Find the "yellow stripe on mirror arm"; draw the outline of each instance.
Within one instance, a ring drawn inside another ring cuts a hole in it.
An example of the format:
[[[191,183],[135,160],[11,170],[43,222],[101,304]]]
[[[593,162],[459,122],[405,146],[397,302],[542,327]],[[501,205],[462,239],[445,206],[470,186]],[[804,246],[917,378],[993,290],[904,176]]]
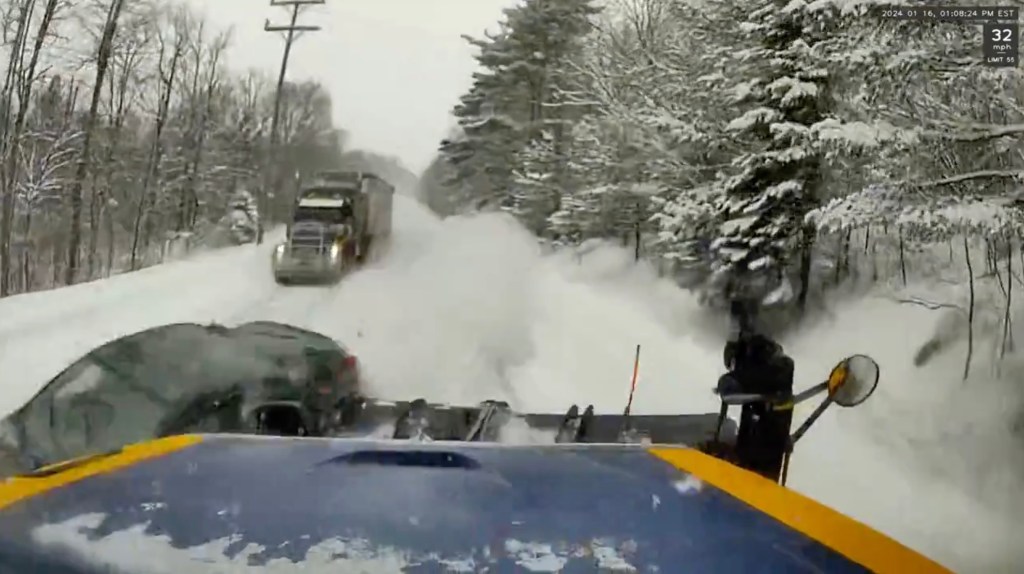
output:
[[[84,457],[51,465],[40,469],[33,475],[15,476],[0,484],[0,510],[20,501],[27,499],[90,477],[109,473],[192,446],[202,441],[202,437],[198,435],[180,435],[129,445],[112,454]]]
[[[694,449],[669,447],[648,449],[650,453],[677,468],[723,491],[795,530],[802,533],[877,574],[953,574],[950,570],[875,530],[809,498],[753,473]]]

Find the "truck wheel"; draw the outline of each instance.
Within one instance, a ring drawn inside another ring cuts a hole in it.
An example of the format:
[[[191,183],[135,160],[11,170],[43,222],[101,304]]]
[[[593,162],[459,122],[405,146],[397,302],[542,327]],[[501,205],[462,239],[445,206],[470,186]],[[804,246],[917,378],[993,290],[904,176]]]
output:
[[[289,278],[275,275],[275,279],[276,283],[283,286],[287,286],[291,284],[291,279]]]

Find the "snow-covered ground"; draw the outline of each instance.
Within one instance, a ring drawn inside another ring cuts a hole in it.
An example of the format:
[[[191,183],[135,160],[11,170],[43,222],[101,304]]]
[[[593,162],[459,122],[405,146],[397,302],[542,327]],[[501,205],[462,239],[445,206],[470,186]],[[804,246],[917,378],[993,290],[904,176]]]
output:
[[[714,411],[718,407],[710,390],[721,370],[721,343],[724,326],[702,314],[688,295],[631,263],[630,254],[612,249],[591,252],[580,262],[568,256],[544,256],[529,235],[506,218],[491,216],[438,220],[411,199],[397,198],[395,242],[389,256],[335,288],[276,286],[269,273],[272,244],[225,249],[104,281],[0,300],[0,416],[19,406],[62,367],[95,346],[120,335],[166,322],[278,319],[334,336],[356,351],[379,396],[456,401],[505,398],[524,409],[560,411],[573,402],[593,403],[600,410],[619,411],[625,402],[635,346],[641,344],[640,377],[634,409],[649,412]],[[960,572],[1013,572],[1024,560],[1015,518],[1024,513],[1021,484],[1002,459],[1013,450],[1006,417],[998,416],[1013,397],[1001,382],[960,383],[959,354],[952,353],[917,371],[910,360],[937,316],[926,310],[869,298],[836,309],[834,315],[785,343],[796,361],[799,388],[824,379],[833,363],[852,353],[870,353],[882,365],[882,385],[872,400],[856,410],[830,412],[804,440],[793,461],[791,486],[883,531]]]

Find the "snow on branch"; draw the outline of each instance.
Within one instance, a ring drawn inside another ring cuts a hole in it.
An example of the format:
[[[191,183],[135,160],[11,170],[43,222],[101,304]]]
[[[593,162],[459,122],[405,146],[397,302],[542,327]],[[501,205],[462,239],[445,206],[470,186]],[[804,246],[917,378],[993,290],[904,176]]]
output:
[[[56,134],[41,133],[35,134],[19,143],[18,151],[21,163],[25,168],[22,180],[17,184],[22,200],[31,205],[54,194],[65,185],[60,173],[74,161],[78,151],[74,146],[75,140],[79,139],[84,133],[76,130],[69,130]]]
[[[650,221],[656,224],[659,230],[658,236],[660,243],[670,243],[689,238],[701,224],[713,218],[715,211],[713,205],[715,198],[719,197],[721,190],[712,184],[685,189],[671,198],[657,197],[651,197],[652,204],[655,208],[655,213],[650,217]]]
[[[873,8],[904,5],[909,3],[905,0],[811,0],[806,2],[802,0],[792,0],[785,9],[786,12],[794,12],[801,8],[809,12],[835,11],[844,16],[849,15],[863,15]]]
[[[1003,125],[981,124],[962,125],[954,124],[944,124],[946,129],[936,132],[931,132],[932,137],[953,141],[971,143],[981,142],[1004,137],[1019,137],[1024,136],[1024,123]]]
[[[963,232],[987,235],[1020,234],[1024,229],[1024,212],[1011,201],[1004,198],[938,198],[922,195],[910,195],[904,188],[879,185],[872,185],[861,191],[842,197],[833,199],[825,205],[808,213],[804,220],[815,225],[819,231],[834,232],[862,226],[887,223],[898,225],[924,237],[946,237]]]
[[[967,232],[994,236],[1010,233],[1017,235],[1024,229],[1024,220],[1021,210],[1009,204],[995,201],[991,199],[968,198],[952,200],[941,206],[922,206],[904,210],[897,219],[897,224],[928,233],[935,234],[951,235],[958,232]]]
[[[741,131],[748,130],[755,126],[768,124],[778,121],[782,119],[782,114],[777,110],[765,107],[759,107],[747,111],[743,114],[729,122],[726,129],[730,131]]]
[[[911,296],[907,298],[892,298],[893,301],[902,304],[910,304],[924,307],[930,310],[937,310],[947,308],[963,311],[963,308],[959,305],[951,303],[935,302],[916,296]]]
[[[834,232],[879,223],[892,222],[902,209],[901,192],[897,189],[879,185],[872,185],[858,192],[830,200],[827,204],[810,211],[805,217],[805,221],[814,225],[819,231]]]
[[[811,133],[820,141],[838,143],[853,147],[866,148],[876,148],[885,143],[891,143],[914,144],[918,139],[917,131],[898,128],[887,122],[882,121],[869,124],[862,122],[842,122],[835,118],[828,118],[811,126]]]
[[[1024,182],[1024,170],[991,170],[980,170],[956,175],[930,181],[915,183],[917,187],[938,187],[966,182],[981,179],[1015,179]]]
[[[777,78],[768,85],[767,89],[783,108],[790,108],[801,103],[804,100],[817,97],[819,93],[819,88],[817,84],[813,82],[805,81],[795,78],[786,76],[786,77]]]

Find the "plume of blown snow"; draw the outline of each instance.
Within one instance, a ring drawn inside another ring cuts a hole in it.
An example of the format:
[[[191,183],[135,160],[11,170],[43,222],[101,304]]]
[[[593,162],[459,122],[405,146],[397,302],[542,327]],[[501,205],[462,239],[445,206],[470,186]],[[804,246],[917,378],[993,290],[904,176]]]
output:
[[[833,318],[791,338],[787,349],[795,356],[801,388],[818,381],[842,357],[861,352],[875,358],[881,366],[881,383],[872,398],[855,409],[836,409],[821,419],[797,448],[790,486],[807,493],[929,555],[960,572],[1017,572],[1024,559],[1016,523],[1024,512],[1021,447],[1010,426],[1020,402],[1019,380],[961,380],[964,347],[946,352],[922,368],[914,367],[913,356],[942,315],[918,306],[900,306],[886,299],[875,298],[848,303],[836,309]]]
[[[486,399],[507,400],[522,409],[557,411],[577,401],[605,410],[622,410],[626,399],[636,345],[641,345],[642,374],[639,385],[650,393],[637,399],[637,407],[653,411],[705,410],[715,408],[708,388],[716,375],[713,365],[689,360],[710,352],[681,318],[692,308],[690,299],[667,281],[658,281],[651,270],[624,259],[622,249],[602,248],[573,264],[560,255],[545,256],[534,238],[508,216],[496,214],[448,218],[442,223],[425,217],[420,206],[403,202],[392,247],[385,261],[346,280],[333,304],[334,313],[324,313],[312,326],[336,336],[358,352],[375,392],[386,397],[403,398],[429,395],[432,401],[474,402]],[[655,398],[666,393],[682,401],[666,405]]]
[[[572,253],[545,254],[528,233],[504,215],[483,215],[436,220],[417,204],[402,202],[392,252],[378,266],[352,277],[342,285],[335,314],[324,314],[314,327],[331,332],[359,352],[377,393],[389,398],[425,397],[464,404],[490,398],[507,400],[520,409],[554,412],[573,404],[594,404],[599,412],[620,412],[626,400],[636,345],[641,345],[639,378],[634,407],[638,413],[713,412],[718,406],[710,390],[721,372],[722,321],[707,317],[690,296],[643,265],[633,264],[631,252],[606,245],[580,256]],[[1024,558],[1012,527],[1020,511],[1010,501],[1023,485],[1004,456],[1013,443],[1004,412],[1012,389],[1004,383],[962,385],[956,354],[921,369],[913,368],[912,357],[936,318],[927,311],[878,299],[867,299],[838,306],[830,320],[821,321],[784,342],[797,363],[797,388],[805,388],[823,379],[834,363],[853,353],[869,353],[882,365],[882,382],[874,398],[855,410],[832,409],[802,442],[792,465],[791,486],[863,521],[960,572],[1007,572]]]

